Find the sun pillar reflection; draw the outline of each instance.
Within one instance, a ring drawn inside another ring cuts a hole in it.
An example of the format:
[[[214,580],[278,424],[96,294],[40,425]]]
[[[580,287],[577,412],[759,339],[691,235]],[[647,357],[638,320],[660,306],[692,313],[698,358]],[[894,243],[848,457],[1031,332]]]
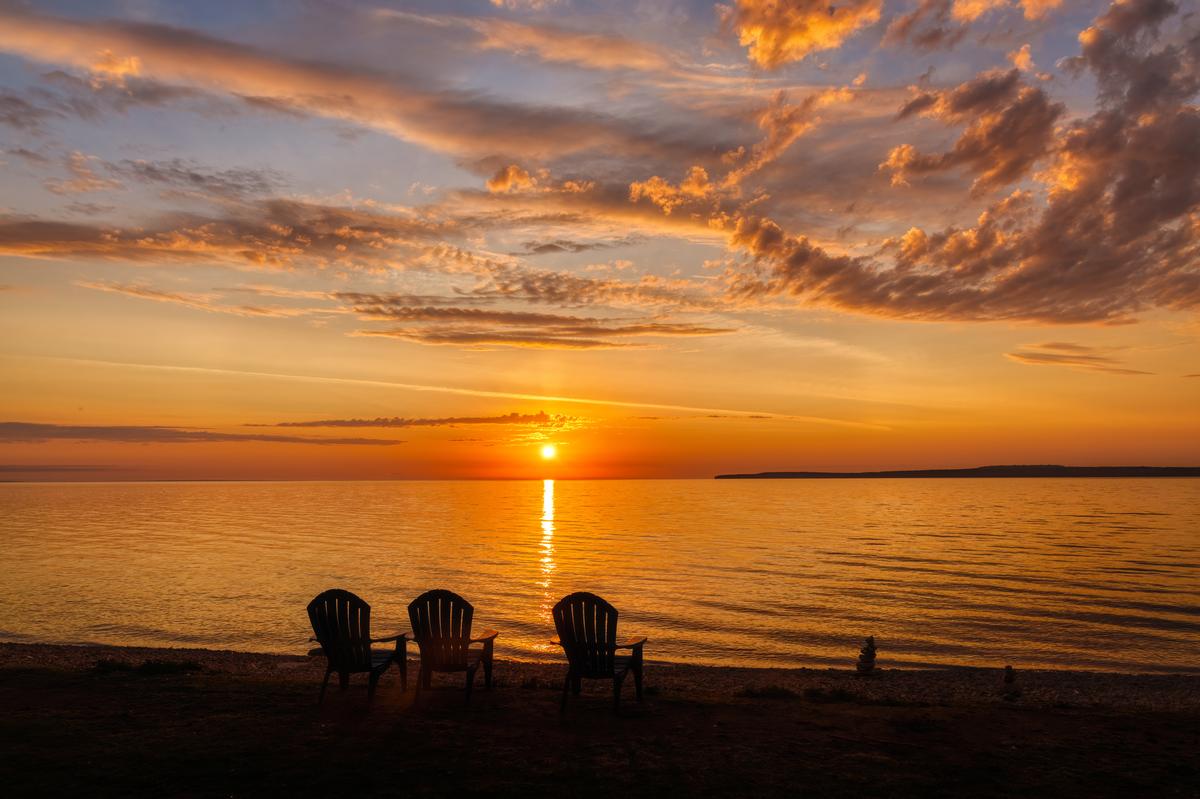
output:
[[[549,620],[554,602],[551,590],[552,577],[555,570],[554,550],[555,514],[555,480],[546,478],[543,482],[543,505],[541,521],[542,538],[541,543],[541,558],[540,562],[541,574],[540,586],[543,592],[543,616]]]

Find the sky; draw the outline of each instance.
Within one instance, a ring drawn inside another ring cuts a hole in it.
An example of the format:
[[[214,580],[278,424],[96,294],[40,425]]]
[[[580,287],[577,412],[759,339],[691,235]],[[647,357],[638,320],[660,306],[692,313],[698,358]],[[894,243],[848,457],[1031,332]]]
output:
[[[961,467],[1005,463],[1196,465],[1200,446],[1200,12],[1173,0],[893,0],[676,2],[552,0],[223,2],[0,2],[0,480],[708,477],[723,472]]]

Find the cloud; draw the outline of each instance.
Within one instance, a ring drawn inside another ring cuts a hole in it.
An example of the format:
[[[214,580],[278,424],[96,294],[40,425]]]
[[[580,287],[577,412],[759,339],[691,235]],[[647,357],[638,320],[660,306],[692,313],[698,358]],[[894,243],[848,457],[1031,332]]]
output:
[[[93,164],[101,161],[95,156],[89,156],[76,150],[67,156],[66,167],[72,177],[67,180],[55,179],[47,180],[44,185],[51,192],[62,195],[122,189],[123,186],[120,181],[100,175],[93,168]]]
[[[557,239],[545,241],[527,241],[522,243],[523,251],[511,254],[527,256],[566,253],[574,253],[625,246],[635,243],[636,239],[632,238],[626,238],[609,241],[592,241],[588,242],[563,239]]]
[[[527,10],[540,11],[560,4],[563,0],[490,0],[491,4],[496,7],[511,10]]]
[[[709,172],[701,165],[693,165],[677,185],[657,175],[630,184],[629,197],[632,204],[646,198],[667,216],[679,207],[686,207],[691,213],[703,212],[705,216],[713,214],[721,200],[739,197],[742,182],[782,156],[797,139],[814,128],[819,122],[817,114],[819,109],[836,103],[849,101],[855,95],[849,88],[833,88],[812,93],[799,103],[791,103],[783,90],[776,92],[769,101],[752,115],[754,122],[765,135],[764,139],[754,144],[749,151],[743,146],[725,153],[720,161],[730,168],[719,180],[710,179]]]
[[[610,340],[637,337],[708,336],[735,332],[731,329],[689,323],[661,321],[655,319],[623,320],[521,311],[452,307],[419,307],[403,305],[386,295],[376,296],[357,294],[352,310],[364,319],[408,323],[405,327],[358,331],[359,335],[394,337],[428,345],[491,346],[580,349],[644,346],[628,342]]]
[[[40,131],[45,121],[59,115],[54,111],[40,107],[17,95],[5,92],[0,94],[0,123],[21,131],[33,133]]]
[[[15,155],[32,164],[42,166],[50,164],[50,159],[43,153],[20,147],[4,149],[4,153]]]
[[[537,186],[537,180],[527,171],[518,165],[510,164],[497,171],[495,175],[486,182],[487,191],[498,193],[502,192],[517,191]]]
[[[249,317],[273,317],[280,318],[337,313],[337,308],[300,308],[277,306],[267,307],[241,304],[231,305],[220,303],[221,295],[217,293],[191,293],[166,291],[142,285],[133,285],[108,282],[78,282],[80,287],[142,299],[178,305],[201,311]]]
[[[1013,65],[1017,69],[1023,72],[1030,72],[1036,70],[1031,53],[1031,48],[1029,44],[1025,44],[1017,50],[1009,52],[1006,57]]]
[[[417,214],[390,214],[368,209],[332,206],[274,198],[241,205],[228,215],[214,216],[186,213],[165,214],[151,227],[82,224],[0,214],[0,255],[106,258],[136,262],[205,261],[247,266],[280,268],[299,264],[403,268],[405,256],[416,257],[443,239],[460,234],[457,223],[436,221]]]
[[[214,170],[191,161],[176,158],[164,161],[126,160],[110,168],[127,178],[145,183],[167,185],[186,193],[193,193],[202,198],[240,198],[274,193],[284,182],[283,176],[274,169],[234,168]]]
[[[667,216],[677,207],[698,200],[702,200],[712,197],[716,188],[711,182],[706,170],[699,166],[692,166],[685,177],[677,186],[658,176],[654,176],[644,181],[636,181],[630,184],[629,200],[634,203],[643,198],[647,199],[662,210]]]
[[[859,30],[879,20],[883,0],[847,0],[834,4],[820,0],[795,0],[788,2],[773,0],[737,0],[733,6],[718,6],[723,24],[736,33],[741,45],[748,47],[748,59],[757,66],[772,69],[789,62],[800,61],[814,52],[836,48]]]
[[[950,91],[938,92],[920,92],[900,109],[898,118],[920,115],[951,124],[966,124],[966,128],[950,151],[934,155],[921,154],[910,144],[895,146],[879,169],[892,172],[892,185],[906,185],[911,177],[963,167],[978,175],[972,187],[974,194],[998,189],[1025,176],[1037,162],[1048,155],[1054,142],[1055,124],[1065,111],[1063,104],[1052,103],[1042,90],[1022,84],[1019,69],[986,72]]]
[[[1005,353],[1005,357],[1022,364],[1041,366],[1061,366],[1120,375],[1144,375],[1153,373],[1128,368],[1122,365],[1123,362],[1109,354],[1115,350],[1108,348],[1097,348],[1065,342],[1049,342],[1041,344],[1030,345],[1013,352]]]
[[[529,25],[496,18],[471,20],[470,25],[482,36],[476,45],[481,49],[500,50],[516,53],[529,53],[547,62],[579,65],[588,68],[606,70],[622,70],[627,69],[654,72],[666,70],[672,66],[672,60],[656,47],[622,37],[589,32],[580,32],[558,27]]]
[[[896,17],[889,23],[883,38],[884,43],[898,46],[907,45],[922,51],[952,48],[967,34],[967,27],[952,21],[952,0],[921,0],[917,8],[907,14]]]
[[[33,473],[79,473],[108,472],[117,470],[117,467],[102,465],[52,464],[0,464],[0,473],[8,474]]]
[[[490,263],[484,265],[476,272],[479,282],[471,288],[459,292],[466,298],[520,301],[570,307],[593,305],[670,308],[712,311],[718,306],[717,298],[700,294],[695,281],[662,277],[654,275],[642,275],[636,281],[583,275],[572,272]]]
[[[922,51],[953,48],[967,35],[973,22],[990,12],[1015,6],[1021,6],[1025,19],[1032,20],[1040,19],[1062,4],[1062,0],[973,0],[922,0],[913,11],[896,17],[889,23],[884,36],[884,43],[898,46],[907,45]]]
[[[819,122],[817,112],[822,108],[853,99],[854,94],[849,88],[832,88],[812,93],[798,103],[789,103],[788,94],[782,90],[778,91],[767,105],[756,115],[755,122],[765,134],[765,138],[753,146],[743,162],[741,152],[728,154],[726,161],[737,165],[721,180],[724,187],[737,186],[748,176],[760,170],[783,155],[797,139],[814,128]],[[865,73],[855,79],[855,85],[860,85],[866,78]]]
[[[474,417],[417,418],[393,417],[380,417],[372,419],[339,419],[293,422],[283,422],[272,425],[278,427],[356,427],[385,428],[408,427],[455,427],[463,425],[527,425],[549,427],[561,427],[576,421],[574,417],[548,414],[543,411],[538,413],[524,414],[515,412],[503,415]]]
[[[113,212],[117,206],[97,203],[78,201],[72,201],[64,207],[69,213],[87,216],[98,216]]]
[[[139,78],[201,90],[367,126],[439,152],[472,157],[486,157],[501,153],[537,160],[591,149],[668,156],[681,150],[698,156],[711,149],[712,141],[693,142],[681,134],[664,131],[660,121],[625,120],[580,108],[557,108],[498,101],[474,92],[432,89],[391,76],[365,70],[287,58],[243,45],[170,26],[112,21],[81,21],[10,9],[0,11],[0,50],[43,62],[70,65],[107,79],[107,60],[98,64],[94,54],[106,52],[114,59],[135,59]]]
[[[477,330],[397,328],[389,330],[376,330],[360,331],[359,335],[402,339],[416,343],[435,346],[452,346],[470,349],[488,349],[499,347],[537,349],[564,349],[575,350],[623,348],[645,346],[641,344],[584,338],[573,336],[558,336],[533,332],[512,332]]]
[[[328,438],[248,433],[227,433],[196,429],[149,426],[90,426],[49,424],[22,422],[0,422],[0,443],[39,443],[51,440],[100,441],[119,443],[206,443],[251,442],[307,444],[316,445],[387,446],[405,443],[398,440],[366,438]]]

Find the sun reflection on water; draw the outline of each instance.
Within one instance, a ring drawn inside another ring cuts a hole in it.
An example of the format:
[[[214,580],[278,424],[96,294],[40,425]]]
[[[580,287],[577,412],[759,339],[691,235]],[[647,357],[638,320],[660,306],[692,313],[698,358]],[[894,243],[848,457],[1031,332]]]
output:
[[[556,566],[554,558],[555,508],[555,480],[546,478],[543,482],[543,505],[541,521],[541,556],[540,560],[541,578],[539,584],[543,591],[542,614],[545,619],[550,619],[554,600],[551,590],[552,577]]]

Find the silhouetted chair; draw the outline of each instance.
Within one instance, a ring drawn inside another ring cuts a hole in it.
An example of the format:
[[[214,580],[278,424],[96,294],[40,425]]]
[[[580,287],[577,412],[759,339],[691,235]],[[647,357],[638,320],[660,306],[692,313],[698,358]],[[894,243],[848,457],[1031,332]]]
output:
[[[565,711],[569,688],[577,695],[581,692],[581,679],[611,679],[613,683],[614,710],[619,708],[620,690],[627,673],[632,672],[634,676],[637,701],[642,701],[643,648],[647,638],[632,639],[619,643],[616,636],[618,612],[611,604],[596,595],[585,592],[577,592],[564,597],[554,607],[552,612],[559,638],[555,643],[562,645],[570,666],[564,682],[561,711]],[[630,655],[617,655],[616,650],[629,649]]]
[[[430,687],[432,672],[466,672],[466,700],[470,699],[476,670],[482,662],[486,688],[490,690],[492,683],[494,640],[498,634],[496,630],[486,630],[478,637],[471,637],[473,606],[462,597],[447,590],[438,589],[425,592],[409,605],[409,614],[414,638],[420,650],[420,670],[417,690]]]
[[[321,653],[327,658],[327,668],[321,689],[319,702],[323,702],[330,674],[338,672],[341,690],[347,689],[350,673],[369,673],[368,700],[372,699],[378,680],[393,662],[397,663],[401,672],[402,689],[407,689],[407,633],[378,638],[370,638],[370,606],[351,592],[339,589],[330,589],[320,594],[309,603],[307,610],[316,637],[309,639],[320,643],[320,649],[310,650],[310,655]],[[371,643],[395,642],[393,650],[372,650]]]

